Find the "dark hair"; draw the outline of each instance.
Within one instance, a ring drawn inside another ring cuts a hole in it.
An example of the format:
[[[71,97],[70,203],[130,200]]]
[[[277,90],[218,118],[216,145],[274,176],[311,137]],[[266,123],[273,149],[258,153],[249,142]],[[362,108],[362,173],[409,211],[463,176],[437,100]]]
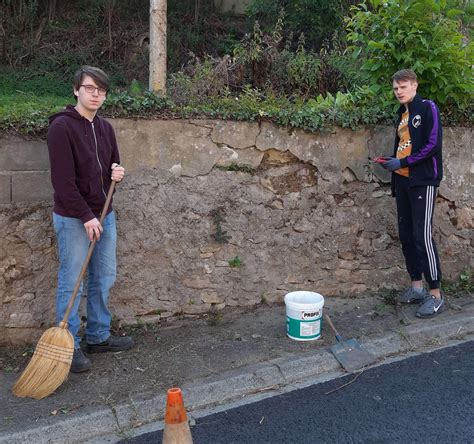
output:
[[[403,69],[398,71],[392,76],[392,80],[397,82],[402,81],[417,81],[417,76],[415,72],[411,69]]]
[[[75,90],[79,90],[82,84],[83,78],[84,76],[88,76],[92,78],[96,83],[100,87],[106,89],[108,92],[110,87],[109,83],[109,79],[107,75],[104,71],[99,68],[85,65],[75,72],[74,76],[73,83]]]

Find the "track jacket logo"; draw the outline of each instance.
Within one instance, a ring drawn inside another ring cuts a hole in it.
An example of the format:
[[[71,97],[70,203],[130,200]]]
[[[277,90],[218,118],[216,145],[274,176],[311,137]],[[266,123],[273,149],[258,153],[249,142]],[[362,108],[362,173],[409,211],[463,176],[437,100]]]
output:
[[[421,116],[418,114],[414,116],[412,120],[412,124],[414,128],[418,128],[421,124]]]

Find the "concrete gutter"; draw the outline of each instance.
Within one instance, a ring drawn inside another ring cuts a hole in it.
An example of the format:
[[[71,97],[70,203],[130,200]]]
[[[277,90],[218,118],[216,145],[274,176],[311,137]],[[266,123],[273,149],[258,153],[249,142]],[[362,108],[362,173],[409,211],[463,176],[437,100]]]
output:
[[[195,381],[181,387],[183,391],[186,408],[190,412],[228,403],[262,392],[275,390],[328,373],[340,370],[340,366],[329,351],[293,355],[226,372],[219,375]],[[166,402],[166,394],[131,399],[126,403],[116,406],[84,409],[74,417],[64,418],[50,417],[37,427],[11,433],[0,434],[0,443],[61,443],[110,442],[110,439],[100,437],[115,435],[117,440],[133,435],[135,430],[143,426],[163,419]],[[401,327],[399,332],[387,332],[381,336],[359,341],[372,353],[381,361],[386,358],[409,352],[446,345],[448,340],[463,340],[465,336],[474,332],[474,305],[464,307],[462,311],[449,317],[438,317],[425,322]]]

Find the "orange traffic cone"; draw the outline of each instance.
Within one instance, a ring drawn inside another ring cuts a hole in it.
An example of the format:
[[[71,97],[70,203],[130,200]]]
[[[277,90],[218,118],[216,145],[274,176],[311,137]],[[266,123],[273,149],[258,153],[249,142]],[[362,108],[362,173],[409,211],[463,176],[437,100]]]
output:
[[[162,444],[192,444],[192,438],[186,413],[183,402],[182,393],[179,388],[170,388],[167,393],[167,399],[165,419],[165,425]]]

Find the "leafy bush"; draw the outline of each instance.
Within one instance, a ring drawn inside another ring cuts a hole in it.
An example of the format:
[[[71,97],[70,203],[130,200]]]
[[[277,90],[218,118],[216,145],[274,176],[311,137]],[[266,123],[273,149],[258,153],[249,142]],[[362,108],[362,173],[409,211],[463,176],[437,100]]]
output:
[[[273,29],[266,32],[262,31],[258,22],[255,22],[253,33],[247,36],[234,51],[235,72],[239,75],[234,77],[234,84],[249,84],[253,87],[276,94],[305,98],[322,93],[337,92],[340,87],[339,81],[341,78],[335,65],[331,65],[328,52],[324,49],[318,54],[311,50],[306,49],[305,35],[301,33],[299,36],[296,51],[290,50],[294,39],[292,34],[285,38],[282,33],[285,26],[285,12],[281,10]]]
[[[234,62],[227,56],[215,59],[209,56],[203,60],[196,58],[189,62],[183,70],[170,75],[167,82],[168,93],[172,100],[178,104],[183,104],[192,101],[201,101],[205,100],[209,97],[214,97],[224,93],[229,87],[232,81]]]
[[[253,33],[246,35],[234,50],[234,55],[236,63],[239,67],[240,79],[241,84],[249,83],[258,88],[263,88],[270,83],[274,88],[278,88],[278,81],[279,77],[277,73],[279,68],[285,68],[287,61],[283,58],[289,54],[287,47],[281,52],[282,47],[283,10],[279,16],[272,30],[264,33],[261,29],[258,21],[254,23]],[[273,67],[277,67],[277,71],[273,71]]]
[[[361,68],[363,61],[359,58],[353,58],[347,48],[348,43],[346,35],[341,31],[334,34],[332,42],[327,46],[322,48],[320,55],[324,62],[325,72],[323,78],[332,83],[332,85],[337,85],[339,90],[346,91],[353,89],[354,85],[363,86],[370,85],[370,80],[367,74]],[[330,91],[336,89],[334,86],[328,86],[324,88]]]
[[[207,55],[212,57],[216,57],[231,53],[245,32],[240,29],[240,23],[227,14],[218,14],[213,0],[202,0],[194,2],[187,0],[168,1],[168,33],[167,37],[168,55],[168,69],[173,73],[177,72],[195,56],[203,58]],[[245,24],[241,27],[246,28]]]
[[[362,69],[368,76],[373,84],[378,86],[387,97],[391,97],[391,75],[398,70],[404,68],[413,68],[419,77],[419,93],[434,100],[439,104],[465,111],[472,105],[472,96],[473,74],[472,70],[473,48],[472,43],[467,43],[458,29],[460,24],[454,18],[459,11],[446,9],[446,1],[422,0],[368,0],[353,8],[353,16],[347,19],[348,38],[351,43],[352,56],[356,59],[360,57],[364,58]]]
[[[339,92],[334,95],[328,93],[324,98],[321,94],[316,99],[311,99],[303,103],[279,109],[272,117],[275,122],[282,125],[288,125],[312,131],[319,131],[324,130],[333,126],[339,126],[345,128],[357,129],[360,125],[373,124],[383,122],[387,122],[392,117],[390,111],[376,93],[367,87],[357,89],[353,92],[343,93]]]
[[[297,51],[289,56],[287,68],[288,76],[289,86],[296,90],[302,96],[307,97],[317,86],[319,82],[321,70],[321,60],[312,52],[306,52],[304,45],[304,34],[301,34],[299,40]]]
[[[459,274],[458,279],[453,281],[442,280],[442,287],[446,293],[450,296],[463,296],[474,293],[474,277],[470,271],[464,271]]]
[[[449,10],[454,10],[459,19],[461,23],[461,29],[463,34],[469,37],[472,42],[474,35],[474,3],[470,0],[446,0],[446,8]]]
[[[336,29],[341,29],[343,26],[343,19],[350,7],[356,1],[344,0],[252,0],[248,6],[246,12],[249,17],[260,22],[264,30],[267,31],[273,27],[274,19],[283,8],[285,12],[285,32],[287,35],[304,33],[305,34],[309,49],[318,50],[323,45],[324,41],[330,38]]]
[[[135,116],[139,115],[144,117],[153,115],[170,106],[169,100],[149,91],[146,91],[141,94],[123,92],[116,94],[111,94],[104,103],[103,109],[109,117],[119,117]]]

